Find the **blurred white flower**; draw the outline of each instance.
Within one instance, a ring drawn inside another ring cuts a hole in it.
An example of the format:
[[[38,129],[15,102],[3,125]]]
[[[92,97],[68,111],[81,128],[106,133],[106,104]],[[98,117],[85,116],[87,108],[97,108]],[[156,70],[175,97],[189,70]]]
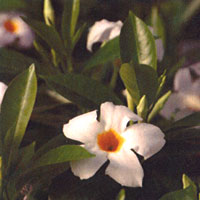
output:
[[[195,64],[194,64],[186,68],[179,69],[177,73],[175,74],[174,83],[174,88],[175,92],[170,96],[163,109],[160,113],[163,116],[168,119],[174,118],[174,120],[177,120],[182,118],[196,111],[200,111],[200,62]],[[195,78],[193,78],[192,74],[195,74]]]
[[[0,106],[1,108],[2,101],[6,90],[8,86],[2,82],[0,82]]]
[[[3,12],[1,12],[0,15],[0,47],[3,47],[11,44],[15,42],[16,42],[17,45],[22,48],[27,48],[31,47],[34,39],[34,35],[32,31],[28,25],[20,18],[21,14],[13,12],[7,12],[9,13]]]
[[[113,22],[111,22],[105,19],[102,19],[102,20],[95,22],[95,24],[90,28],[89,33],[87,39],[87,49],[90,51],[92,51],[92,47],[94,43],[101,42],[106,42],[120,35],[121,27],[122,29],[123,24],[121,21]],[[162,60],[164,53],[164,49],[163,44],[161,39],[157,39],[155,40],[157,51],[157,58],[160,62]],[[153,28],[148,26],[150,31],[155,35],[153,32]]]
[[[92,46],[94,43],[101,42],[105,42],[110,40],[116,37],[120,34],[121,28],[123,24],[121,21],[113,22],[111,22],[105,19],[103,19],[103,20],[95,22],[95,24],[90,28],[89,33],[87,39],[87,49],[90,51],[92,51]]]
[[[164,135],[160,129],[152,124],[140,123],[127,126],[127,125],[130,120],[134,121],[143,120],[126,107],[118,105],[116,106],[110,102],[106,102],[101,105],[100,112],[100,121],[97,120],[97,112],[96,110],[76,117],[69,121],[69,123],[64,125],[63,130],[66,137],[75,140],[82,142],[84,147],[91,153],[95,154],[96,157],[70,162],[70,165],[73,173],[81,179],[87,179],[93,176],[108,159],[110,162],[106,170],[106,174],[122,185],[132,187],[142,187],[142,182],[144,174],[142,167],[136,155],[132,150],[132,149],[140,155],[147,159],[159,151],[164,146],[165,142]]]

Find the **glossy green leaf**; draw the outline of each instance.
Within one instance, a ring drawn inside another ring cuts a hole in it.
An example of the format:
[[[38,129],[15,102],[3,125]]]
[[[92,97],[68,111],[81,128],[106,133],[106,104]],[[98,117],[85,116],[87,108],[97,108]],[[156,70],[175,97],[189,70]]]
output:
[[[54,27],[53,26],[49,26],[42,22],[34,20],[29,18],[24,18],[23,16],[23,19],[35,32],[38,35],[52,48],[61,56],[65,55],[65,49],[62,41],[58,33]]]
[[[122,104],[121,100],[115,95],[111,89],[105,86],[99,82],[88,77],[80,74],[76,74],[68,73],[69,74],[52,76],[47,77],[43,77],[46,81],[49,86],[64,97],[81,106],[89,108],[93,108],[93,109],[97,107],[102,103],[106,101],[111,101],[116,104]]]
[[[168,129],[168,130],[176,128],[185,127],[187,127],[200,126],[200,112],[196,112],[179,120],[174,122]]]
[[[15,125],[13,137],[13,142],[12,146],[13,150],[19,147],[20,144],[25,132],[32,111],[36,96],[37,84],[34,65],[31,65],[28,69],[20,74],[10,83],[6,92],[2,103],[1,112],[1,130],[2,138],[4,138],[9,129],[14,125]]]
[[[150,122],[156,115],[157,114],[161,111],[164,106],[164,105],[168,99],[171,94],[171,91],[168,91],[168,92],[163,95],[163,96],[159,98],[157,102],[155,104],[152,110],[148,116],[148,117],[147,121]]]
[[[124,24],[121,30],[120,39],[120,52],[122,60],[124,63],[128,63],[132,61],[134,65],[143,64],[151,66],[155,71],[157,68],[157,61],[156,50],[155,41],[148,27],[142,20],[137,17],[136,17],[130,10],[129,15]]]
[[[157,76],[155,70],[152,68],[148,66],[144,65],[140,65],[135,68],[129,64],[126,63],[122,65],[120,71],[120,75],[125,86],[132,97],[135,104],[138,105],[140,98],[144,95],[146,95],[148,104],[149,106],[154,101],[158,86]]]
[[[53,149],[49,151],[43,155],[37,160],[35,162],[33,168],[49,165],[61,163],[65,162],[78,160],[92,157],[93,155],[88,152],[82,147],[78,145],[64,145]]]
[[[120,57],[119,41],[119,37],[117,37],[109,41],[102,47],[96,52],[95,53],[84,65],[84,70],[87,70],[99,65],[102,64],[106,63]]]
[[[0,51],[0,73],[18,74],[27,68],[33,63],[37,66],[35,67],[39,67],[39,66],[38,62],[34,59],[27,56],[14,50],[3,48],[1,48]]]
[[[54,11],[51,1],[52,0],[44,0],[44,6],[43,11],[45,22],[47,25],[53,25],[55,24],[55,20]]]

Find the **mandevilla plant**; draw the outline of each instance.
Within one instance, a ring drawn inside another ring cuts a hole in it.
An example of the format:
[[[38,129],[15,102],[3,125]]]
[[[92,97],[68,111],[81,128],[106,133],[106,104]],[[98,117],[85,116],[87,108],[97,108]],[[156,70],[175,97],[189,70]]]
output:
[[[0,1],[0,63],[0,199],[7,200],[55,200],[78,199],[107,200],[113,199],[122,200],[195,200],[200,199],[199,188],[200,114],[199,110],[200,68],[199,50],[200,46],[199,37],[187,41],[191,36],[187,31],[187,26],[196,32],[192,22],[199,13],[200,4],[198,0],[187,1],[177,0],[142,2],[136,0],[130,1],[100,2],[73,0],[54,1],[50,0],[31,1],[19,0]]]

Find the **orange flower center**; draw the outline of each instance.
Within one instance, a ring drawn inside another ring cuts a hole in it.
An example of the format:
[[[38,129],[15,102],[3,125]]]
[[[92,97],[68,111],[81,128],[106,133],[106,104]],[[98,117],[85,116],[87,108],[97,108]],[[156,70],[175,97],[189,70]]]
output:
[[[118,133],[111,129],[110,130],[102,133],[97,136],[97,142],[100,149],[107,152],[116,152],[120,150],[124,142],[124,138],[118,134]]]
[[[9,19],[4,22],[4,27],[7,31],[11,33],[15,33],[18,29],[18,24],[15,22]]]

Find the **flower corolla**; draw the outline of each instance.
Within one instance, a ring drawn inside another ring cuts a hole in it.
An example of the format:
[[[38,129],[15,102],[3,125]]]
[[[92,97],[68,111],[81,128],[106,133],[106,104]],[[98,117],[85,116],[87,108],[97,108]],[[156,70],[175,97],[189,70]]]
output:
[[[165,143],[164,134],[159,128],[153,125],[145,123],[138,123],[128,126],[129,121],[141,121],[142,119],[125,106],[119,105],[115,105],[110,102],[106,102],[100,105],[100,121],[97,120],[97,111],[95,110],[81,115],[74,118],[64,125],[63,130],[65,137],[84,143],[81,146],[88,150],[91,153],[95,155],[95,157],[84,159],[77,161],[71,161],[70,164],[72,172],[81,179],[87,179],[93,176],[104,163],[109,159],[109,164],[106,170],[106,174],[122,185],[130,187],[142,187],[142,183],[144,174],[143,169],[134,151],[145,159],[147,159],[162,149]]]
[[[7,12],[1,12],[0,15],[0,47],[2,47],[16,43],[17,45],[18,46],[22,48],[27,48],[31,47],[34,39],[34,35],[32,31],[28,25],[19,17],[24,15],[21,14],[13,12],[11,12],[5,13]]]
[[[200,62],[198,62],[188,67],[179,69],[175,75],[174,82],[174,92],[169,98],[164,107],[161,111],[161,115],[168,119],[174,118],[174,120],[177,120],[191,114],[196,111],[200,111]]]

